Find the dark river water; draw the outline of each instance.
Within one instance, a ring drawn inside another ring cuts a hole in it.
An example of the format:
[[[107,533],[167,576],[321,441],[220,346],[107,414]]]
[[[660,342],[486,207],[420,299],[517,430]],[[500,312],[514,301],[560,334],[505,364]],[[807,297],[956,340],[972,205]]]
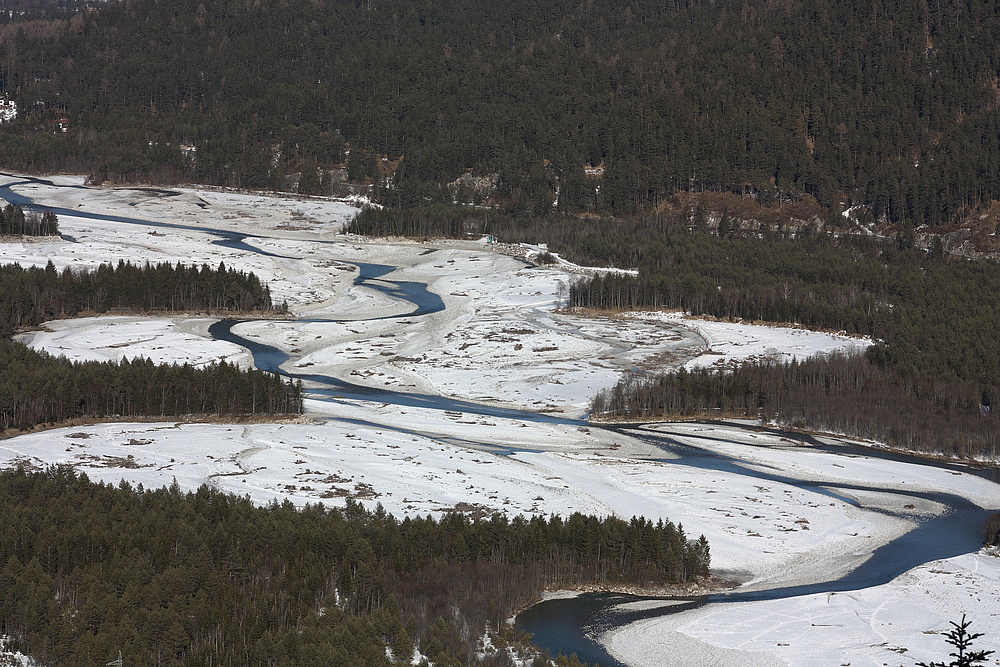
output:
[[[748,592],[735,591],[696,599],[678,599],[666,607],[636,611],[621,611],[621,604],[647,598],[610,594],[593,594],[541,602],[516,617],[517,629],[533,634],[535,643],[553,653],[576,653],[579,659],[609,667],[621,666],[597,642],[599,634],[635,621],[710,603],[769,600],[830,591],[848,591],[882,584],[923,563],[974,551],[981,546],[980,528],[988,512],[952,493],[898,492],[903,496],[934,501],[948,508],[946,513],[920,522],[913,530],[875,551],[872,557],[851,572],[834,581]],[[292,373],[283,368],[290,355],[277,348],[242,337],[232,330],[240,321],[223,319],[210,327],[212,337],[235,343],[250,350],[258,368],[308,382],[308,396],[326,401],[367,400],[407,407],[452,411],[531,422],[582,424],[578,420],[489,406],[433,395],[401,392],[358,385],[332,376]],[[845,480],[838,482],[792,478],[775,471],[766,472],[746,466],[739,461],[643,428],[615,427],[620,432],[644,440],[679,458],[663,459],[676,466],[690,466],[744,476],[766,482],[787,484],[816,494],[854,503],[849,496],[852,491],[898,493]],[[445,303],[423,283],[390,279],[394,266],[357,263],[358,273],[354,283],[412,305],[412,309],[391,318],[412,318],[441,311]],[[175,225],[133,217],[111,216],[55,207],[42,207],[6,187],[0,187],[1,198],[27,208],[50,210],[58,215],[151,227],[191,230],[217,237],[215,243],[244,252],[276,256],[252,245],[255,235],[188,225]],[[825,449],[834,455],[878,457],[969,472],[997,481],[997,469],[977,470],[898,455],[825,444],[800,434],[780,432],[783,437],[800,440],[803,445]],[[36,182],[51,185],[48,181],[25,178],[12,185]],[[156,191],[155,196],[170,196],[170,191]],[[306,322],[337,321],[312,319]]]

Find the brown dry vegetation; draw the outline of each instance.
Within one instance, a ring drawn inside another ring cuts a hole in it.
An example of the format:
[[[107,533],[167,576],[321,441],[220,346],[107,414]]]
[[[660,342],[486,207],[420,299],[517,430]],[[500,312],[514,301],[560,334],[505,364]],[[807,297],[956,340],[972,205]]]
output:
[[[792,202],[781,202],[765,203],[755,196],[743,195],[727,192],[690,192],[682,191],[676,193],[660,205],[656,212],[660,214],[676,215],[693,212],[702,209],[707,217],[707,228],[712,229],[717,228],[719,219],[726,213],[737,223],[741,231],[755,231],[759,229],[774,229],[783,228],[789,231],[794,231],[807,224],[814,224],[822,221],[823,209],[814,197],[806,195]]]
[[[1000,226],[1000,201],[994,201],[988,208],[971,212],[951,224],[931,228],[921,229],[918,235],[918,242],[925,247],[932,247],[935,237],[940,237],[945,250],[951,253],[968,256],[1000,257],[1000,236],[996,233]]]

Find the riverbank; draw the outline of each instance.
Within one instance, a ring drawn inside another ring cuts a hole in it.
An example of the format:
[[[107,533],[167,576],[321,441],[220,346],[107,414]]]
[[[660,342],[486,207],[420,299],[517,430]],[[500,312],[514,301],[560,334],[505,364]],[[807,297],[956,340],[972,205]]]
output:
[[[621,428],[651,426],[658,424],[714,424],[731,425],[743,429],[786,434],[803,446],[808,446],[808,441],[818,444],[826,444],[842,447],[850,447],[862,451],[868,450],[873,454],[901,455],[928,461],[968,466],[971,470],[992,469],[1000,470],[1000,460],[978,457],[962,458],[907,449],[894,448],[886,444],[860,438],[847,434],[805,429],[779,423],[748,419],[744,416],[733,414],[704,413],[698,415],[671,418],[667,416],[645,419],[607,418],[588,416],[586,421],[596,427]]]
[[[555,590],[547,590],[542,596],[539,601],[568,598],[589,593],[601,593],[625,595],[650,598],[664,598],[701,597],[728,592],[736,588],[741,584],[716,576],[712,576],[690,582],[673,584],[649,585],[610,585],[588,584],[570,588],[563,588]]]
[[[56,422],[40,424],[28,429],[0,429],[0,440],[5,440],[26,435],[66,429],[104,425],[135,424],[153,424],[160,426],[169,423],[175,425],[209,424],[224,425],[310,423],[311,419],[300,414],[288,415],[248,415],[235,417],[212,415],[192,415],[170,421],[166,415],[152,415],[142,418],[131,417],[126,422],[119,418],[110,418],[80,417]]]
[[[655,599],[700,598],[733,590],[739,584],[713,576],[695,581],[677,584],[667,584],[656,586],[583,584],[575,587],[544,590],[538,598],[516,609],[506,621],[509,626],[514,626],[519,615],[540,603],[556,600],[567,600],[577,598],[582,595],[595,594],[621,595],[650,599],[653,603]]]

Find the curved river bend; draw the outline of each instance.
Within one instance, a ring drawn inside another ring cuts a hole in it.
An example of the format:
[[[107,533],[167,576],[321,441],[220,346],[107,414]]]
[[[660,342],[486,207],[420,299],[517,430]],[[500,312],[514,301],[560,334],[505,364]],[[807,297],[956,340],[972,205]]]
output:
[[[868,491],[933,501],[948,508],[945,513],[925,519],[912,530],[874,551],[869,559],[852,571],[837,579],[803,585],[742,592],[738,590],[695,598],[650,598],[619,594],[598,593],[541,602],[517,616],[516,626],[519,630],[533,634],[533,642],[555,654],[576,654],[581,660],[607,667],[626,667],[609,655],[598,640],[601,634],[637,621],[688,610],[705,605],[782,599],[818,593],[852,591],[884,584],[913,568],[931,561],[948,558],[976,551],[982,546],[981,529],[988,512],[961,496],[942,492],[896,491],[856,484],[849,480],[839,482],[793,478],[740,465],[740,461],[721,456],[711,451],[678,442],[666,435],[655,435],[640,427],[618,427],[619,431],[653,444],[679,457],[664,460],[672,465],[690,466],[790,485],[802,490],[858,504],[837,492]],[[1000,479],[1000,468],[974,470],[958,464],[940,463],[901,454],[864,450],[865,457],[881,458],[975,474],[996,483]],[[856,456],[858,451],[849,447],[824,445],[807,435],[762,428],[808,446],[839,454]],[[625,602],[664,600],[665,605],[639,610],[622,610]],[[868,508],[893,515],[885,509]],[[739,425],[726,423],[731,429]]]
[[[594,638],[600,633],[645,618],[682,611],[702,604],[770,600],[829,591],[848,591],[883,584],[917,565],[974,551],[981,545],[980,529],[987,512],[960,496],[943,493],[897,492],[901,495],[931,500],[949,508],[945,514],[924,520],[915,529],[878,549],[863,565],[836,580],[799,586],[713,595],[695,600],[681,598],[666,606],[640,611],[620,611],[620,603],[640,599],[625,595],[595,594],[542,602],[517,616],[516,627],[534,635],[534,642],[553,653],[576,653],[580,659],[607,667],[620,666]],[[238,320],[222,320],[210,327],[211,336],[241,345],[251,351],[256,367],[307,382],[309,396],[329,401],[368,400],[404,406],[456,411],[533,422],[584,424],[580,421],[511,409],[497,408],[440,396],[401,392],[361,386],[330,376],[288,373],[282,367],[291,357],[277,348],[242,337],[232,330]],[[848,479],[836,484],[826,480],[797,479],[742,466],[740,462],[642,428],[618,428],[622,432],[660,447],[673,457],[663,460],[673,465],[691,466],[791,485],[810,492],[844,499],[837,490],[894,493],[885,489],[855,484]],[[105,215],[55,207],[39,207],[29,198],[11,191],[12,186],[35,183],[63,188],[45,180],[17,177],[23,180],[0,187],[0,198],[24,207],[49,210],[59,215],[124,224],[195,231],[217,237],[216,244],[250,253],[277,256],[248,244],[245,240],[265,237],[223,230],[158,222],[131,217]],[[410,318],[441,311],[445,303],[423,283],[386,279],[397,267],[357,262],[358,276],[354,283],[412,304],[414,310],[394,317]],[[867,456],[882,456],[929,466],[956,468],[947,464],[865,450]],[[783,433],[784,437],[802,440],[804,445],[824,447],[833,453],[850,453],[851,448],[822,445],[800,434]],[[997,481],[997,470],[973,471],[963,469]]]

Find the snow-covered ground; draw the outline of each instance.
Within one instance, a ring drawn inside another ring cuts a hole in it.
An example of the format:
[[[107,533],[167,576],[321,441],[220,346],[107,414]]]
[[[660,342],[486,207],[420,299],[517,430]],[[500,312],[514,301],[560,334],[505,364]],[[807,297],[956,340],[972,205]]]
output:
[[[203,366],[222,360],[245,367],[253,367],[252,355],[242,347],[228,342],[212,340],[207,333],[208,328],[215,320],[204,318],[148,318],[129,316],[104,316],[53,321],[48,323],[44,330],[20,334],[17,339],[33,347],[77,361],[119,361],[125,358],[145,357],[157,363],[187,363],[193,366]]]
[[[143,189],[71,189],[32,184],[14,190],[50,206],[258,235],[246,242],[270,255],[226,247],[201,229],[164,229],[60,215],[64,239],[0,245],[0,261],[86,267],[117,260],[220,263],[259,274],[303,321],[254,321],[237,325],[238,334],[285,350],[287,372],[334,377],[373,388],[466,401],[402,405],[383,396],[367,400],[310,394],[304,418],[276,424],[108,424],[52,430],[0,441],[0,465],[70,463],[96,479],[158,486],[176,479],[184,489],[208,484],[264,502],[276,498],[341,505],[348,496],[402,515],[436,513],[460,506],[525,514],[582,512],[669,519],[710,540],[714,566],[758,588],[832,579],[863,561],[876,547],[909,530],[917,519],[944,511],[937,503],[899,494],[916,489],[954,492],[986,508],[1000,507],[1000,487],[975,477],[922,466],[831,454],[793,445],[779,436],[732,427],[685,424],[654,427],[680,442],[746,462],[724,472],[693,466],[625,432],[591,427],[580,421],[591,395],[628,372],[713,363],[765,354],[797,355],[864,345],[862,340],[795,329],[685,320],[679,315],[640,314],[611,318],[583,318],[555,312],[574,275],[553,267],[536,268],[472,242],[382,244],[336,234],[356,210],[349,203],[179,189],[174,197]],[[807,664],[911,664],[919,646],[928,660],[946,655],[940,635],[922,635],[966,610],[996,645],[1000,620],[995,557],[965,556],[910,572],[891,584],[838,596],[710,607],[621,630],[607,640],[627,665],[668,664],[666,656],[695,656],[683,664]],[[251,359],[240,347],[209,339],[203,317],[115,317],[55,322],[22,338],[32,346],[72,358],[109,359],[137,356],[199,364],[222,358],[245,365]],[[414,306],[355,283],[360,262],[398,267],[382,280],[425,283],[446,305],[439,313],[408,317]],[[795,487],[795,479],[844,481],[872,488],[849,497]],[[476,405],[532,410],[543,418],[523,418]],[[914,651],[885,661],[883,645]],[[923,616],[918,599],[940,613]],[[981,585],[988,595],[972,596],[972,588]]]
[[[634,667],[665,667],[669,665],[715,665],[721,667],[774,667],[785,666],[835,667],[849,665],[853,667],[910,666],[920,662],[941,664],[952,659],[946,656],[954,650],[943,637],[965,613],[972,624],[969,631],[986,635],[973,642],[973,649],[1000,650],[1000,558],[996,553],[980,552],[929,563],[909,571],[884,585],[845,593],[832,592],[774,601],[712,605],[690,612],[638,622],[614,633],[607,644],[616,658]],[[1000,664],[993,655],[985,664]]]
[[[709,539],[715,567],[757,582],[770,584],[829,579],[861,562],[872,548],[912,527],[911,522],[782,483],[674,464],[660,452],[656,459],[623,436],[598,429],[537,424],[527,428],[512,420],[411,409],[392,415],[344,409],[345,422],[335,419],[314,423],[225,425],[211,424],[102,424],[28,434],[0,442],[0,460],[30,464],[68,463],[86,472],[91,479],[115,482],[123,478],[154,488],[177,481],[186,489],[208,484],[264,502],[288,497],[297,503],[322,502],[340,504],[349,496],[373,506],[377,501],[396,516],[432,514],[459,506],[500,509],[513,514],[589,513],[668,518]],[[748,453],[760,469],[779,469],[790,459],[806,459],[783,471],[790,478],[836,480],[834,457],[815,452],[790,450],[776,437],[760,436],[757,447],[731,445],[723,453]],[[847,473],[890,491],[915,484],[926,489],[953,489],[957,478],[946,471],[859,458],[849,460]],[[862,504],[918,517],[942,508],[908,496],[870,494]],[[997,501],[989,482],[962,476],[963,494],[987,502]],[[740,432],[714,428],[711,435],[737,439],[748,437]],[[670,433],[682,440],[689,425],[680,425]]]
[[[817,332],[806,329],[788,326],[753,325],[695,318],[680,312],[638,312],[625,314],[626,318],[680,325],[697,333],[704,342],[705,349],[701,353],[684,364],[687,369],[708,367],[715,368],[725,368],[739,362],[766,358],[782,361],[800,360],[810,356],[838,351],[866,349],[872,342],[868,339],[836,333]]]

